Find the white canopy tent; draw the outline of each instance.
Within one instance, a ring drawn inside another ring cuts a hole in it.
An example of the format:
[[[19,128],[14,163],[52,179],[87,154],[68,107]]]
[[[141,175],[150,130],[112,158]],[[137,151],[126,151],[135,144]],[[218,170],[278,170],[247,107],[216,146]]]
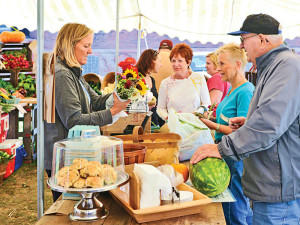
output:
[[[296,37],[300,36],[300,18],[298,15],[300,11],[300,3],[296,0],[45,0],[0,0],[3,9],[0,18],[1,24],[8,26],[17,26],[19,29],[26,28],[30,30],[38,30],[38,72],[37,76],[38,86],[38,163],[38,218],[43,214],[43,193],[44,185],[43,171],[44,167],[43,160],[43,135],[44,137],[42,108],[43,102],[42,60],[44,41],[43,31],[57,32],[66,22],[77,22],[86,24],[97,32],[100,31],[108,32],[112,30],[117,30],[117,43],[116,58],[118,58],[118,29],[123,30],[144,29],[148,32],[156,32],[161,35],[167,34],[171,38],[178,37],[181,41],[186,39],[192,42],[199,41],[203,43],[210,42],[215,43],[222,42],[237,41],[236,37],[226,35],[228,32],[238,30],[247,15],[255,13],[266,13],[273,16],[281,22],[284,38],[294,39]],[[119,14],[117,7],[119,1]]]
[[[226,35],[230,31],[238,30],[241,26],[243,21],[247,15],[255,13],[267,13],[279,20],[282,26],[284,38],[294,39],[295,37],[300,36],[300,2],[297,0],[120,0],[120,19],[119,25],[121,30],[145,29],[148,33],[152,32],[156,32],[160,35],[166,34],[172,38],[177,37],[181,40],[187,39],[191,42],[200,41],[201,43],[212,42],[212,43],[225,42],[238,40],[234,37]],[[44,18],[44,29],[53,32],[57,32],[66,22],[77,22],[86,24],[97,32],[100,31],[108,32],[115,29],[116,19],[116,1],[112,0],[47,0],[43,2],[45,7]],[[1,23],[9,26],[16,25],[19,29],[26,28],[32,31],[37,29],[37,0],[0,0],[3,9],[0,18]]]

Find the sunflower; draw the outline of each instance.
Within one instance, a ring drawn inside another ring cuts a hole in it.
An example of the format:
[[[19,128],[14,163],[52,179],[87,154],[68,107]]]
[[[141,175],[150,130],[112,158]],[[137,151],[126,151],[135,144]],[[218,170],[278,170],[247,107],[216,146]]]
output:
[[[137,74],[135,70],[131,69],[126,69],[123,74],[124,77],[125,75],[126,79],[132,78],[136,78],[137,76]]]
[[[136,85],[136,89],[138,89],[138,91],[142,94],[140,95],[145,95],[148,89],[147,85],[143,82],[141,81],[142,80],[138,81]]]

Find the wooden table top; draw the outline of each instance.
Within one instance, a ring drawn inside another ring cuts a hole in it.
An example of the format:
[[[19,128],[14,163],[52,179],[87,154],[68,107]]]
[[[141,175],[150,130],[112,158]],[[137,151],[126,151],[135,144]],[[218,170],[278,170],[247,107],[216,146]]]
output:
[[[77,222],[69,220],[68,215],[73,210],[73,206],[77,202],[69,200],[64,200],[58,201],[50,207],[50,208],[40,219],[36,224],[39,225],[63,225],[68,224],[81,225],[85,224],[92,225],[97,225],[101,224],[106,225],[112,225],[127,224],[134,225],[139,224],[119,205],[112,199],[108,192],[103,192],[105,193],[101,193],[99,198],[105,206],[108,211],[109,209],[109,216],[105,219],[92,222]],[[203,205],[198,214],[184,216],[168,219],[157,221],[148,222],[142,224],[149,225],[171,225],[182,224],[186,225],[191,224],[204,225],[211,224],[226,225],[222,207],[221,203],[211,203]],[[57,204],[61,205],[58,213],[50,215],[45,215]]]

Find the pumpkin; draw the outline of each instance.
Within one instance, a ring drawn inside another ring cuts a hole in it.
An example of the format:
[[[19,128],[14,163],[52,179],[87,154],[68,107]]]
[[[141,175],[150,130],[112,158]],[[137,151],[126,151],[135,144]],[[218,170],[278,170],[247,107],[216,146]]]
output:
[[[5,31],[0,34],[0,38],[1,42],[5,43],[9,42],[12,43],[19,43],[23,41],[24,41],[25,37],[25,34],[23,32],[19,31],[15,31],[9,32],[10,31]]]

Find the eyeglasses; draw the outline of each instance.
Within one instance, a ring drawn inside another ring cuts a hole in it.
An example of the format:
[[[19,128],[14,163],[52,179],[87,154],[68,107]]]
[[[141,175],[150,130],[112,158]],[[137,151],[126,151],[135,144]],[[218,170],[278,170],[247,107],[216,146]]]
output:
[[[258,35],[260,34],[256,34],[251,36],[246,37],[242,38],[244,37],[240,37],[240,40],[243,45],[245,39],[253,37]]]
[[[156,50],[153,50],[154,54],[154,58],[155,57],[160,53]]]

